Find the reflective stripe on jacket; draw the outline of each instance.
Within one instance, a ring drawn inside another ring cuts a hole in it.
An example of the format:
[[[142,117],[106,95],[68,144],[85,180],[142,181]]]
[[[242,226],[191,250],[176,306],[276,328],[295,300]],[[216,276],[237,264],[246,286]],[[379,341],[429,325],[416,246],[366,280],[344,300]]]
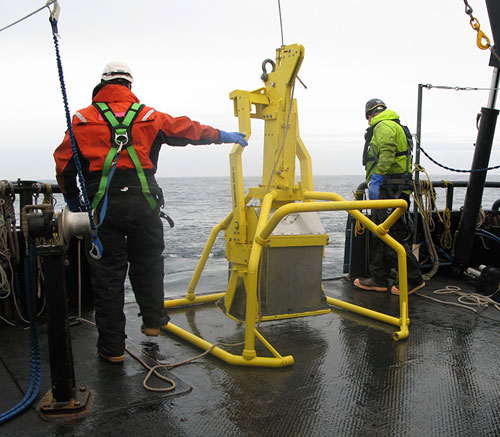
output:
[[[148,179],[154,180],[160,147],[163,143],[172,146],[185,146],[189,144],[197,145],[219,143],[219,131],[211,126],[203,125],[184,116],[180,117],[173,117],[145,105],[138,115],[132,126],[132,134],[133,144],[141,164]],[[73,118],[72,124],[84,176],[86,181],[93,185],[100,180],[105,159],[112,143],[110,130],[107,123],[102,117],[94,106],[90,105],[86,108],[79,110]],[[76,197],[79,193],[76,181],[76,171],[68,131],[63,141],[53,154],[56,162],[56,175],[58,183],[65,195],[69,197]],[[95,96],[93,102],[106,102],[117,117],[123,116],[131,104],[140,100],[125,86],[116,84],[105,85]],[[117,167],[117,171],[135,177],[136,173],[135,167],[127,151],[123,149]]]
[[[399,118],[398,114],[391,110],[385,110],[370,120],[370,126],[374,126],[373,133],[367,156],[366,171],[366,181],[368,184],[374,172],[381,175],[396,174],[404,174],[407,170],[407,153],[408,148],[406,135],[402,127],[397,122],[391,121]]]

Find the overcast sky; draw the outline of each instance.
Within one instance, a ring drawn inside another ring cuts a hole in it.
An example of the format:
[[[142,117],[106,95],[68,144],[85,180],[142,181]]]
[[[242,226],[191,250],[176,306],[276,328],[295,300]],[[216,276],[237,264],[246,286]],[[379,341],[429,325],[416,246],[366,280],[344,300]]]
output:
[[[493,68],[488,66],[490,52],[479,50],[462,0],[349,0],[281,0],[284,44],[300,43],[305,47],[305,58],[299,74],[307,89],[298,84],[295,93],[298,103],[301,138],[311,154],[315,175],[362,174],[361,158],[365,128],[364,105],[369,98],[382,98],[414,132],[416,125],[418,83],[449,86],[489,88]],[[260,77],[262,60],[275,57],[275,49],[282,44],[277,0],[115,0],[60,0],[61,12],[59,19],[60,47],[71,113],[90,104],[92,88],[99,82],[103,67],[109,60],[122,60],[131,66],[134,76],[133,91],[143,103],[174,116],[186,115],[195,120],[228,131],[238,130],[229,93],[235,89],[254,90],[263,86]],[[0,179],[54,179],[53,150],[62,140],[66,127],[48,11],[44,11],[0,33],[1,85],[0,124]],[[488,91],[458,91],[424,90],[422,145],[435,159],[452,168],[470,168],[477,131],[475,125],[476,115],[488,100]],[[229,145],[179,148],[163,147],[159,161],[158,176],[229,175]],[[262,171],[263,120],[252,120],[253,135],[243,155],[244,175],[260,175]],[[0,1],[0,29],[44,5],[44,0],[5,1]],[[491,37],[489,20],[484,0],[468,0],[484,32]],[[422,164],[432,174],[444,174],[442,170],[423,157]],[[496,139],[490,165],[500,165],[500,154]]]

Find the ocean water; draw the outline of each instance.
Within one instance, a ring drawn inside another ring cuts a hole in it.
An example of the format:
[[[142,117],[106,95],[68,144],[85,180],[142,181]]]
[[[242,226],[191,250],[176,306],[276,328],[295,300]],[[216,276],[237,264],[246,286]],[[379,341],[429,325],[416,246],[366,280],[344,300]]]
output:
[[[185,294],[188,285],[211,231],[231,210],[231,190],[229,177],[191,177],[187,178],[158,178],[158,182],[164,191],[165,201],[165,210],[176,223],[173,229],[164,221],[165,252],[163,256],[165,261],[165,296],[177,296]],[[320,213],[320,217],[326,232],[329,236],[329,244],[325,249],[325,257],[323,263],[323,278],[342,276],[346,218],[348,213],[342,211]],[[197,288],[196,292],[223,291],[227,283],[227,261],[225,257],[225,239],[221,231],[214,245]],[[315,176],[314,181],[315,191],[336,192],[347,200],[352,200],[354,191],[364,179],[362,175],[354,176],[336,175],[338,176]],[[500,198],[500,190],[486,189],[483,198],[485,208],[490,208],[494,201]],[[260,185],[261,177],[247,177],[244,179],[245,193],[251,187]],[[459,208],[465,196],[465,189],[455,188],[454,207]],[[447,175],[445,176],[432,176],[432,180],[468,180],[466,175]],[[445,191],[437,188],[437,206],[442,209],[445,204]],[[132,295],[129,284],[127,280],[126,288],[128,297]],[[500,181],[500,176],[490,176],[488,180]]]

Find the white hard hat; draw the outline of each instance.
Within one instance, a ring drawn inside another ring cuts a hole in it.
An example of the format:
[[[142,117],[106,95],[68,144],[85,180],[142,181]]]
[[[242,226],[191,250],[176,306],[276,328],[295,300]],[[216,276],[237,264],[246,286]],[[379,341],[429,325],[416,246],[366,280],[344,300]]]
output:
[[[133,82],[133,78],[130,67],[126,64],[122,62],[116,61],[112,61],[105,66],[101,77],[103,81],[108,81],[114,79],[121,78],[127,80],[132,83]]]

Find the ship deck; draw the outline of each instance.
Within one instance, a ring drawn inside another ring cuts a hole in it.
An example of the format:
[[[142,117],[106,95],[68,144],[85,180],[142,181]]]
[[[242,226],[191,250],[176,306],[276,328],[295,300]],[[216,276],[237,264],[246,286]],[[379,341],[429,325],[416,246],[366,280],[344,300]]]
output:
[[[46,329],[43,325],[38,326],[42,361],[42,384],[39,396],[32,406],[0,427],[0,434],[12,436],[83,435],[254,436],[305,436],[406,435],[488,436],[500,434],[500,376],[498,370],[500,343],[500,311],[490,307],[478,313],[432,301],[423,297],[449,285],[458,285],[465,291],[474,292],[474,284],[441,277],[430,281],[425,289],[410,297],[410,334],[408,339],[397,342],[391,338],[396,328],[340,309],[333,309],[329,314],[262,323],[259,330],[282,355],[293,355],[295,362],[291,367],[275,368],[236,367],[225,363],[209,354],[174,369],[159,371],[176,381],[176,389],[166,393],[148,391],[142,386],[146,371],[140,363],[127,354],[122,365],[105,362],[96,356],[96,332],[94,326],[84,322],[72,324],[71,333],[77,387],[86,386],[92,391],[91,411],[77,419],[42,420],[36,411],[40,401],[51,385]],[[2,331],[1,382],[0,411],[6,411],[22,398],[29,381],[29,330],[3,326]],[[141,335],[137,305],[126,304],[128,347],[149,363],[175,363],[199,354],[201,350],[165,332],[155,339]],[[237,343],[243,339],[244,326],[228,318],[212,304],[171,311],[172,322],[212,342]],[[324,282],[328,295],[398,317],[398,297],[385,293],[359,291],[344,278]],[[169,386],[166,382],[155,380],[150,385]],[[445,299],[457,302],[453,296],[441,297]]]

